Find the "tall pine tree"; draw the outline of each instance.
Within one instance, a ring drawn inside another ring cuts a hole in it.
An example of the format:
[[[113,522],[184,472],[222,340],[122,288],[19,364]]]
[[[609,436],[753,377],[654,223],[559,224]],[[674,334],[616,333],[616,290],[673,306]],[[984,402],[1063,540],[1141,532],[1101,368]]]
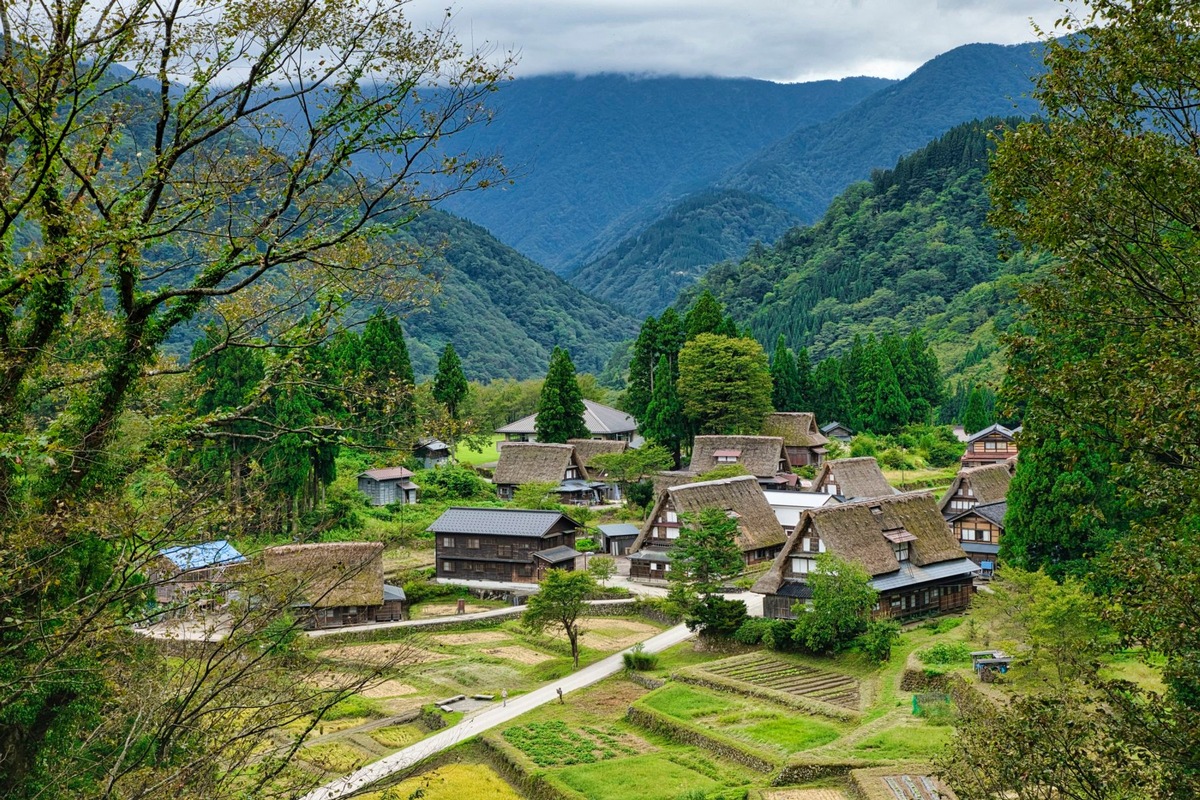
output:
[[[780,333],[772,358],[770,370],[772,381],[772,404],[775,410],[781,412],[800,411],[800,383],[795,359],[791,351],[786,345],[785,337]]]
[[[634,343],[630,363],[626,390],[623,402],[623,408],[637,420],[641,420],[645,418],[653,389],[653,374],[657,359],[659,344],[657,320],[652,316],[645,320]]]
[[[686,437],[686,430],[682,404],[678,396],[676,384],[672,377],[672,369],[668,358],[665,354],[660,357],[655,373],[654,393],[641,429],[646,439],[665,448],[671,452],[676,468],[680,467],[682,443]]]
[[[448,342],[439,361],[437,372],[433,382],[432,392],[435,399],[446,407],[451,419],[458,419],[458,412],[461,404],[469,392],[469,386],[458,356],[452,344]]]
[[[807,411],[812,410],[814,402],[814,388],[811,359],[807,347],[802,347],[795,355],[797,382],[796,411]]]
[[[551,356],[548,370],[539,399],[535,427],[538,441],[548,443],[564,443],[571,438],[588,438],[590,434],[584,422],[585,407],[573,363],[565,350],[555,347]]]
[[[712,294],[709,290],[704,289],[684,318],[684,326],[687,340],[693,340],[696,336],[706,333],[718,333],[725,322],[724,309],[722,305]]]
[[[415,423],[414,387],[415,379],[401,324],[398,318],[378,308],[367,321],[361,339],[360,367],[364,370],[367,388],[372,392],[371,406],[386,416],[387,427],[372,439],[372,443],[378,445],[391,445],[403,433],[409,432]]]
[[[983,395],[978,387],[973,387],[971,391],[962,421],[966,434],[973,434],[985,428],[990,424]]]
[[[885,351],[881,347],[876,350],[875,364],[877,371],[877,381],[874,387],[874,395],[871,410],[866,427],[874,433],[883,434],[893,434],[910,421],[910,408],[891,363]]]

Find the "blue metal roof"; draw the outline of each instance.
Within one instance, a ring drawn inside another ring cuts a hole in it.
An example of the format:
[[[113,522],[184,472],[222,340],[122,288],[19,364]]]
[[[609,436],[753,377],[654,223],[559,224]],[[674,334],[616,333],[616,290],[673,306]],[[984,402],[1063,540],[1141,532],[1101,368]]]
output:
[[[161,555],[169,560],[181,570],[190,570],[244,562],[246,558],[224,539],[199,544],[166,548],[160,551]]]
[[[997,543],[977,542],[959,542],[965,552],[992,555],[997,555],[999,551],[999,546]]]
[[[898,571],[874,578],[870,581],[870,585],[878,591],[886,591],[914,586],[933,581],[957,577],[968,577],[978,572],[981,568],[967,557],[938,563],[923,567],[919,567],[910,561],[902,562]]]
[[[384,602],[397,600],[402,601],[406,601],[406,596],[403,588],[385,583],[383,586],[383,598]]]

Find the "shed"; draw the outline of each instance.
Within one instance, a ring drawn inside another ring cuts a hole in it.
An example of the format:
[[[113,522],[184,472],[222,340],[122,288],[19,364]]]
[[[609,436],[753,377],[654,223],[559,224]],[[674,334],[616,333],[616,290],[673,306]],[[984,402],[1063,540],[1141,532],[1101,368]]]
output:
[[[849,427],[837,421],[834,421],[821,426],[820,430],[822,434],[831,439],[835,439],[844,443],[848,443],[852,440],[854,433]]]
[[[433,469],[450,462],[451,453],[449,445],[438,439],[430,437],[423,437],[418,439],[413,449],[413,456],[421,461],[423,469]]]
[[[600,536],[598,544],[601,551],[613,556],[626,555],[640,532],[640,528],[636,525],[628,523],[618,523],[614,524],[604,524],[597,526]]]
[[[413,504],[417,502],[418,486],[412,482],[413,472],[403,467],[391,467],[365,471],[357,476],[358,490],[367,496],[373,506],[383,506],[395,503],[402,504]]]

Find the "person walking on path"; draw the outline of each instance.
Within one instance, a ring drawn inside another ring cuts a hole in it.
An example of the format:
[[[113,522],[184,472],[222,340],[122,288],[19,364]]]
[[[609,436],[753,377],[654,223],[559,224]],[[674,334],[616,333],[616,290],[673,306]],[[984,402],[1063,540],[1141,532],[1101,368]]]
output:
[[[564,704],[563,693],[563,689],[562,691],[561,687],[557,689],[557,693],[560,704]]]
[[[506,689],[502,689],[501,695],[502,699],[502,707],[506,707],[508,694]]]

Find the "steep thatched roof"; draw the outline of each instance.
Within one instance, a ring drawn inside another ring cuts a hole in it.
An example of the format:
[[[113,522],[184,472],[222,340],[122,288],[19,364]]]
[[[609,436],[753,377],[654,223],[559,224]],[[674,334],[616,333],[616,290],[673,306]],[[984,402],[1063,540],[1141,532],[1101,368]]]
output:
[[[693,482],[697,479],[698,474],[689,470],[674,470],[670,471],[661,471],[650,477],[654,488],[654,495],[656,499],[661,497],[670,487],[684,485]]]
[[[815,532],[828,551],[839,557],[860,564],[872,577],[895,572],[901,567],[885,534],[906,532],[914,537],[910,542],[910,561],[918,567],[964,558],[965,554],[942,515],[933,495],[927,492],[916,492],[808,510],[802,517],[797,529],[768,571],[754,586],[753,591],[771,594],[782,584],[788,561],[805,536]]]
[[[517,485],[531,483],[562,483],[567,467],[573,464],[579,468],[581,478],[587,479],[588,475],[577,455],[573,445],[517,442],[506,442],[500,446],[499,459],[494,475],[493,482],[498,485]]]
[[[787,471],[787,457],[782,437],[774,436],[695,436],[689,471],[702,474],[725,464],[717,462],[717,453],[737,453],[737,463],[745,468],[750,475],[761,477],[773,476],[782,471]]]
[[[1007,462],[978,467],[961,469],[939,503],[941,509],[945,510],[953,496],[969,487],[974,498],[979,505],[1004,501],[1012,478]]]
[[[631,547],[631,552],[640,549],[648,536],[656,518],[670,508],[680,515],[695,514],[707,509],[718,509],[736,514],[739,532],[737,538],[738,548],[744,552],[777,546],[786,540],[783,531],[754,475],[684,484],[669,488],[660,496],[639,535]]]
[[[822,447],[828,443],[829,439],[820,432],[813,412],[778,412],[766,415],[762,431],[764,435],[781,437],[787,447]]]
[[[271,547],[263,550],[261,555],[265,569],[272,578],[295,588],[299,596],[314,608],[366,605],[381,605],[383,598],[383,569],[382,562],[383,544],[376,542],[335,542]]]
[[[628,443],[624,441],[601,439],[571,439],[567,442],[574,447],[579,459],[582,464],[591,469],[592,459],[599,455],[624,453],[628,447]]]
[[[859,457],[826,461],[817,474],[813,482],[813,492],[827,492],[827,487],[834,484],[838,490],[833,493],[849,498],[868,498],[890,496],[896,493],[884,476],[876,460],[871,457]]]

